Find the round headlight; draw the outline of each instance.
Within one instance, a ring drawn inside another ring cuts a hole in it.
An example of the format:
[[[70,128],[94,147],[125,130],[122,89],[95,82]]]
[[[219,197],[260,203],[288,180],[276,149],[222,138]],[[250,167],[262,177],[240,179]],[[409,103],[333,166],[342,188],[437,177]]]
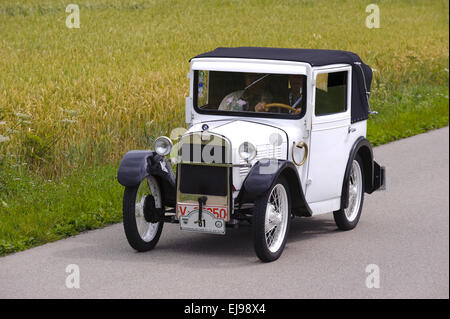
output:
[[[252,143],[248,142],[243,142],[239,147],[238,151],[241,158],[247,161],[250,161],[256,157],[256,149],[254,145]]]
[[[173,146],[172,142],[168,137],[164,136],[161,136],[156,139],[154,144],[156,153],[162,156],[165,156],[169,154],[170,153]]]

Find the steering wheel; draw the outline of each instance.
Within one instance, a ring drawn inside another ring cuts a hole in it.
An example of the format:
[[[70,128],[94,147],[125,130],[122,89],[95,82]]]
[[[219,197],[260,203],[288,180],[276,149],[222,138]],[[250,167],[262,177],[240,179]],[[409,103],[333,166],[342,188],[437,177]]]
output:
[[[280,103],[269,103],[271,104],[266,104],[265,106],[266,108],[279,107],[292,111],[296,111],[298,110],[286,104]]]

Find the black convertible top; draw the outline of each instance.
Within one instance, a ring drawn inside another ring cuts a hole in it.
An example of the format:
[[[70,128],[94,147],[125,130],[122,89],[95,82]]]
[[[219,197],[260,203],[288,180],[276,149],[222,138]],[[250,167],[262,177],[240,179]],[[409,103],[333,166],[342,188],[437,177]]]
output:
[[[194,58],[238,58],[259,59],[280,60],[300,62],[308,63],[312,66],[321,66],[333,64],[348,64],[352,66],[352,108],[351,117],[352,123],[367,119],[369,110],[369,102],[368,102],[372,77],[372,70],[368,65],[364,64],[358,55],[352,52],[337,50],[307,49],[281,48],[260,47],[219,47],[212,51],[195,56]]]

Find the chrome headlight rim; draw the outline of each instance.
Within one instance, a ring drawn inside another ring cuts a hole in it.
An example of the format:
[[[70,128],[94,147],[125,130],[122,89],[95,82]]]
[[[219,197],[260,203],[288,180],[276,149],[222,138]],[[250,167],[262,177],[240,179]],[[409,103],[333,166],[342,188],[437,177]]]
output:
[[[257,153],[257,150],[255,146],[250,142],[242,142],[238,149],[238,153],[241,158],[242,159],[248,162],[252,160],[256,157]]]
[[[167,156],[171,151],[173,147],[173,144],[170,138],[166,136],[161,136],[157,138],[154,143],[154,148],[156,153],[161,156]]]

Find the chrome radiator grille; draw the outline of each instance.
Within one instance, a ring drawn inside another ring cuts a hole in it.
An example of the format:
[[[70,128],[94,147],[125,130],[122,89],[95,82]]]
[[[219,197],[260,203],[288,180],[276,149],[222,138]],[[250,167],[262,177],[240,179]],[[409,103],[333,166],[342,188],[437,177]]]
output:
[[[179,189],[181,193],[188,194],[196,194],[220,196],[227,196],[228,192],[228,188],[227,179],[228,181],[229,168],[225,167],[204,165],[180,164],[179,167],[179,173],[181,177],[179,184]]]
[[[220,136],[210,133],[206,136],[202,135],[202,133],[195,133],[183,137],[179,144],[181,145],[179,149],[179,160],[184,163],[208,163],[223,164],[231,162],[231,152],[230,154],[231,147],[228,141]]]

